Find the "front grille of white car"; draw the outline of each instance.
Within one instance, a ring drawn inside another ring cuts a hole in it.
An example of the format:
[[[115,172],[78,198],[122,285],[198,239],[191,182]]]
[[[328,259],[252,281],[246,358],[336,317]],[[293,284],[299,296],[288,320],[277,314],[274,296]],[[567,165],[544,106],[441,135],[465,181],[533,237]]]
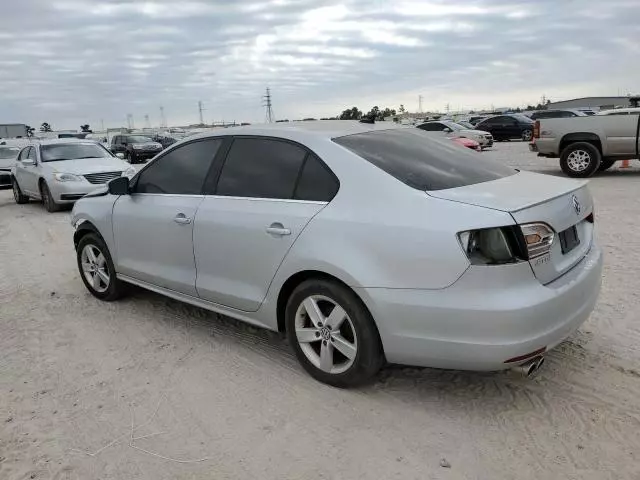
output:
[[[116,172],[104,172],[100,173],[88,174],[84,175],[86,180],[93,184],[103,184],[115,178],[120,177],[122,173],[120,170]]]

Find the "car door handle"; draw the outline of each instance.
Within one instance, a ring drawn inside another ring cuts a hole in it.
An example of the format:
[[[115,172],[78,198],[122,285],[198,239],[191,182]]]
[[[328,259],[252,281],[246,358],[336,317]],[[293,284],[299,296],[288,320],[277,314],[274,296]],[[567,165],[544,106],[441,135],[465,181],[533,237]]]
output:
[[[291,234],[291,230],[286,228],[280,223],[274,223],[265,229],[268,234],[279,236],[284,236],[289,235]]]
[[[192,222],[192,218],[188,217],[187,218],[185,214],[180,213],[173,219],[175,223],[182,224],[189,224]]]

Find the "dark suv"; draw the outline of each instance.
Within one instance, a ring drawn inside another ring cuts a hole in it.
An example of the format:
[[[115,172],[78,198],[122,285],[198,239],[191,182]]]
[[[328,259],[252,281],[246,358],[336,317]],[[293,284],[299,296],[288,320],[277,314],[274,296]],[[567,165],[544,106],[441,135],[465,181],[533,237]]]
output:
[[[508,115],[500,115],[489,118],[476,125],[476,129],[486,131],[491,133],[496,141],[515,139],[521,139],[524,141],[531,141],[533,134],[534,121],[526,116],[518,114],[510,114]]]
[[[132,164],[146,161],[159,153],[163,148],[161,144],[146,136],[138,135],[117,135],[112,138],[110,147],[111,151],[116,154],[123,154],[125,159]]]

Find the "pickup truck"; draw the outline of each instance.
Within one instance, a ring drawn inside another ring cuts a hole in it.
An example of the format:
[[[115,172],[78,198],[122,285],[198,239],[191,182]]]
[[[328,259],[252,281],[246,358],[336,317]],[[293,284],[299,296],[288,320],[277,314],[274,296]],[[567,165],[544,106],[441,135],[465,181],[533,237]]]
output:
[[[538,156],[560,159],[560,166],[563,172],[570,177],[583,178],[589,177],[596,172],[608,169],[619,160],[640,159],[640,115],[595,115],[570,118],[539,119],[534,123],[533,139],[529,146],[530,150],[538,153]]]

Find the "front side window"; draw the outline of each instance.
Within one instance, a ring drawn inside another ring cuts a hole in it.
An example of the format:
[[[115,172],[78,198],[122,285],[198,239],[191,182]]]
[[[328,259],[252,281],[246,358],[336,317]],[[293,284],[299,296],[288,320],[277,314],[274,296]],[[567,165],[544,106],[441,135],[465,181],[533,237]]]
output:
[[[216,195],[261,198],[292,199],[297,179],[307,153],[305,149],[288,142],[266,138],[241,138],[235,138],[222,169],[216,190]]]
[[[500,163],[484,158],[478,158],[477,154],[468,152],[452,142],[434,137],[418,129],[406,128],[367,132],[335,138],[334,142],[346,148],[411,187],[419,190],[432,191],[458,187],[485,182],[513,175],[518,171]]]
[[[92,142],[90,143],[79,143],[59,144],[41,145],[40,152],[42,162],[48,162],[79,159],[102,158],[112,157],[111,153],[98,144]]]
[[[148,167],[141,171],[135,183],[134,192],[139,193],[164,194],[202,195],[203,184],[213,160],[222,143],[222,139],[209,138],[204,140],[192,142],[174,149],[154,160]]]
[[[36,151],[34,147],[30,147],[27,156],[27,158],[33,161],[34,162],[36,162]]]
[[[445,127],[444,125],[438,122],[430,122],[432,123],[427,123],[423,124],[418,127],[419,128],[425,131],[433,131],[442,132]]]

